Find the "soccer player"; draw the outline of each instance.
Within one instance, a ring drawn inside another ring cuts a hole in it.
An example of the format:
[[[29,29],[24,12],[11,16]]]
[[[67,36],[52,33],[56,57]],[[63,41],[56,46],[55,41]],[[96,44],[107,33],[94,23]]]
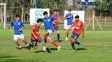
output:
[[[77,40],[81,33],[83,34],[83,22],[79,20],[79,16],[77,16],[79,15],[75,16],[75,21],[74,21],[72,26],[67,30],[67,34],[69,34],[70,30],[73,28],[73,30],[70,41],[71,42],[71,46],[74,50],[75,49],[75,45],[73,44],[78,44],[79,45],[80,44]]]
[[[71,13],[71,9],[68,9],[68,14],[66,14],[65,19],[66,21],[67,19],[67,30],[72,26],[73,20],[73,14]],[[66,34],[66,42],[68,40],[68,36],[67,35],[69,34]]]
[[[28,46],[26,39],[24,38],[23,31],[24,24],[21,20],[20,15],[15,15],[15,18],[12,22],[11,20],[10,28],[13,27],[14,27],[14,40],[17,46],[17,48],[21,49],[21,46],[18,40],[21,39],[23,41],[26,46]]]
[[[54,10],[54,13],[53,11],[52,16],[54,20],[53,23],[55,33],[56,31],[57,37],[58,42],[61,42],[60,38],[60,34],[58,22],[58,14],[56,10]]]
[[[46,52],[47,50],[50,54],[52,52],[49,50],[50,49],[46,47],[45,43],[40,36],[39,31],[41,25],[43,21],[41,20],[43,19],[38,19],[37,21],[37,25],[36,23],[32,28],[31,33],[31,44],[29,44],[28,48],[29,50],[32,46],[33,47],[37,46],[37,42],[42,43],[42,45],[46,48]]]
[[[47,38],[53,46],[57,47],[58,51],[60,50],[60,45],[58,43],[53,40],[52,35],[52,34],[54,30],[53,21],[54,21],[52,16],[48,16],[48,12],[46,10],[43,14],[44,16],[43,21],[45,28],[46,31],[44,37],[44,42],[47,42]],[[45,49],[44,47],[43,49]]]

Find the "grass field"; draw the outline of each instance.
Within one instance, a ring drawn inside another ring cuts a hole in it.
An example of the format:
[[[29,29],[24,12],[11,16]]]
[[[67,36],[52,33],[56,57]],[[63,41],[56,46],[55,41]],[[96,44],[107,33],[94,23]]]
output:
[[[61,37],[63,40],[63,42],[61,42],[61,49],[60,51],[54,50],[52,49],[55,48],[50,45],[48,46],[51,47],[52,52],[51,54],[46,52],[43,52],[41,51],[42,47],[39,43],[40,46],[36,49],[32,49],[30,50],[23,48],[20,50],[16,49],[15,42],[14,44],[13,37],[13,31],[9,31],[8,29],[4,30],[1,29],[0,32],[0,62],[112,62],[112,27],[110,23],[108,23],[108,25],[107,23],[105,27],[103,24],[103,29],[102,31],[96,30],[98,31],[93,31],[90,29],[86,30],[85,32],[85,36],[84,38],[80,37],[79,39],[82,44],[81,46],[77,46],[77,50],[75,50],[75,51],[71,49],[69,41],[65,41],[65,30],[61,29]],[[24,32],[25,36],[29,43],[30,41],[30,26],[27,25],[24,30]],[[43,35],[44,31],[42,27],[41,30],[41,34],[43,37],[42,33]],[[23,42],[22,45],[24,46]],[[55,34],[54,35],[55,37]]]

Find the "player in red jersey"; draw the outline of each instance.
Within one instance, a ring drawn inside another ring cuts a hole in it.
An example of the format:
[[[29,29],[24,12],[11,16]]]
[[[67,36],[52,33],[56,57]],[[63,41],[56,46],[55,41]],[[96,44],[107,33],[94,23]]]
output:
[[[60,38],[60,34],[58,20],[59,22],[58,18],[58,14],[56,10],[54,10],[54,12],[52,14],[54,21],[53,20],[54,31],[56,32],[57,36],[58,43],[59,42],[61,42]]]
[[[73,29],[70,41],[71,42],[71,46],[74,50],[75,49],[75,45],[73,44],[77,44],[80,45],[80,41],[79,43],[77,40],[81,33],[83,33],[83,22],[79,20],[79,16],[77,16],[79,15],[75,16],[75,21],[74,21],[72,26],[68,29],[67,33],[68,35],[70,31],[73,27]]]
[[[31,33],[31,44],[29,44],[28,48],[29,50],[32,46],[33,47],[37,46],[37,42],[42,43],[42,45],[46,48],[46,52],[47,50],[50,54],[50,52],[49,48],[46,47],[45,43],[40,36],[39,31],[40,27],[42,23],[42,19],[38,19],[37,21],[37,25],[36,23],[32,28]]]

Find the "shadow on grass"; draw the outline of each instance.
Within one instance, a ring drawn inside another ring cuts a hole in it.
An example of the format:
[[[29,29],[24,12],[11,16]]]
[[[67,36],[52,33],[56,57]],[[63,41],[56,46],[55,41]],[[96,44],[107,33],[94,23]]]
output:
[[[46,52],[42,50],[38,51],[35,52],[35,53]]]
[[[86,48],[78,48],[75,50],[86,50]]]
[[[56,50],[58,49],[56,48],[50,48],[51,51]]]
[[[22,47],[22,49],[29,49],[26,47]]]
[[[18,56],[14,56],[4,55],[0,55],[0,62],[20,62],[24,60],[16,59],[14,58]]]
[[[17,56],[6,56],[0,55],[0,58],[12,58]]]
[[[17,59],[1,59],[0,62],[25,62],[23,60]]]

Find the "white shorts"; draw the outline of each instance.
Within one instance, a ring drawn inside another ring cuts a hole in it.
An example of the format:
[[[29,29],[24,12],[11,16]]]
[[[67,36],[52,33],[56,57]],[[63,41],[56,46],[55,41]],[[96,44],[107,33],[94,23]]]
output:
[[[67,29],[66,27],[67,31],[72,25],[67,25]]]
[[[14,35],[14,40],[17,41],[19,39],[24,39],[24,35],[22,34],[18,35]]]
[[[49,36],[50,38],[53,32],[52,30],[47,30],[48,34],[49,32]]]

